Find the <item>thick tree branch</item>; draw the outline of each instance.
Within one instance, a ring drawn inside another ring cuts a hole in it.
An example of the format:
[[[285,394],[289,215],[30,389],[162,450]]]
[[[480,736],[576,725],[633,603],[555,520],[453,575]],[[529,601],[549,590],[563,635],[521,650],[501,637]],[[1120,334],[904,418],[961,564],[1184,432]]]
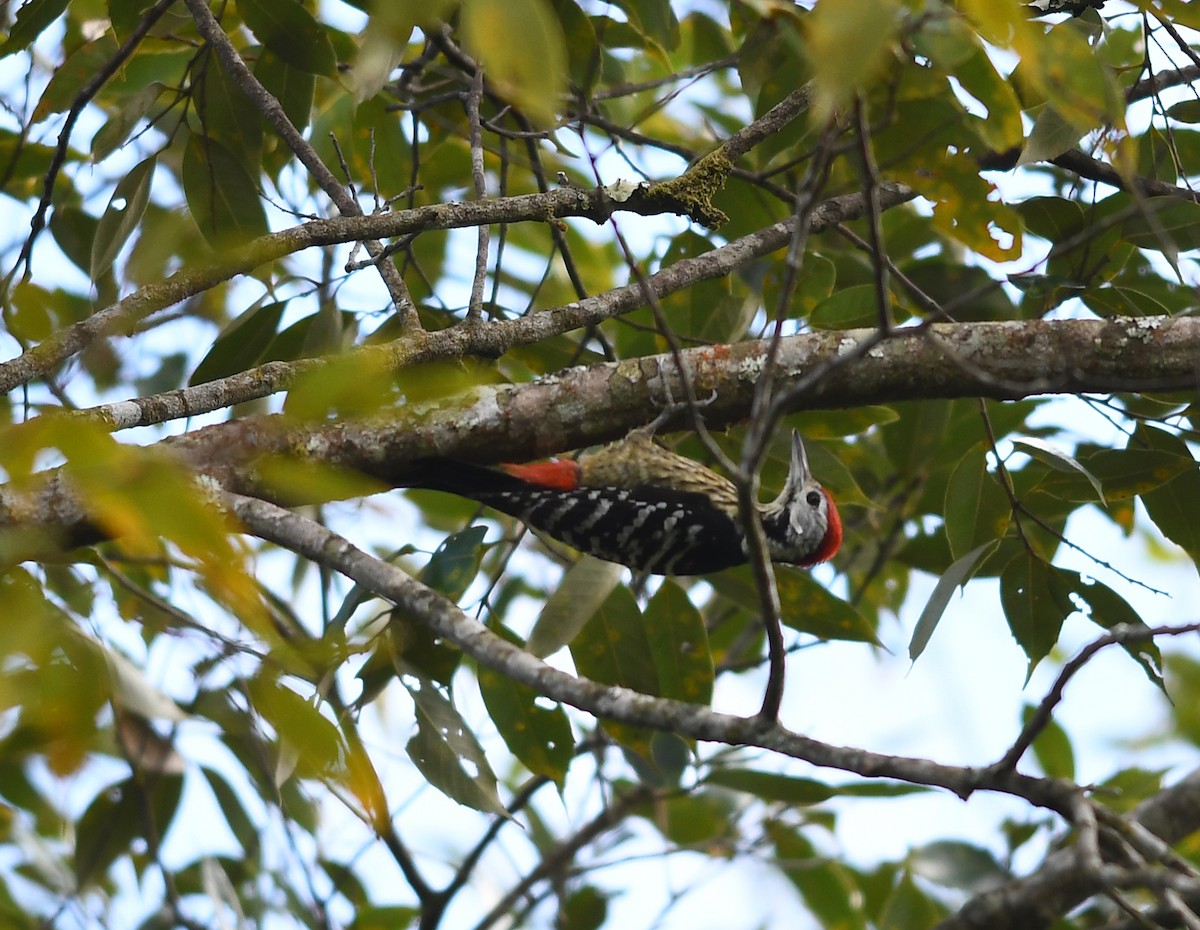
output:
[[[152,448],[169,451],[189,469],[231,491],[269,497],[276,492],[255,470],[262,457],[283,456],[363,474],[378,483],[360,493],[403,485],[415,462],[437,456],[483,462],[526,460],[611,441],[648,422],[684,392],[674,356],[669,354],[579,368],[525,385],[484,385],[452,402],[447,399],[385,411],[368,420],[302,425],[282,416],[246,417],[166,440]],[[881,342],[875,329],[801,335],[781,340],[772,376],[777,394],[803,383],[807,388],[790,399],[788,410],[884,404],[905,400],[983,396],[1008,400],[1039,394],[1194,389],[1200,379],[1200,319],[1145,317],[1116,319],[953,324],[897,330]],[[764,340],[685,350],[679,355],[698,394],[716,396],[703,410],[707,424],[720,429],[746,418],[772,342]],[[0,530],[50,530],[62,542],[77,544],[97,539],[62,472],[54,472],[30,490],[0,487]],[[16,541],[0,531],[0,556]],[[509,324],[481,324],[477,329]]]
[[[1011,794],[1070,818],[1077,805],[1078,787],[1057,780],[1032,777],[1009,771],[989,773],[986,769],[938,764],[924,759],[894,756],[822,743],[756,717],[744,718],[716,712],[707,707],[643,694],[622,687],[605,685],[560,671],[489,631],[483,624],[462,612],[453,602],[416,581],[398,567],[368,555],[342,537],[315,522],[267,502],[238,495],[226,495],[227,505],[252,535],[284,547],[348,577],[367,590],[394,603],[479,663],[530,687],[552,699],[609,720],[671,732],[684,737],[737,746],[753,746],[818,765],[870,777],[889,777],[916,784],[943,787],[965,799],[981,788]]]
[[[774,381],[781,392],[801,378],[813,382],[811,389],[793,403],[791,410],[883,404],[905,400],[983,396],[1011,400],[1038,394],[1193,389],[1200,380],[1200,319],[1139,318],[1108,320],[1037,321],[935,325],[923,331],[901,329],[850,363],[839,365],[838,360],[878,336],[873,329],[800,335],[780,340]],[[312,428],[291,426],[280,417],[249,418],[210,427],[163,443],[184,453],[194,466],[217,477],[248,464],[260,451],[293,451],[318,462],[359,471],[388,484],[401,483],[415,460],[437,456],[489,462],[536,458],[613,440],[654,419],[684,389],[673,354],[665,354],[579,368],[524,385],[483,385],[456,404],[443,399],[426,406],[413,405],[368,421],[336,423]],[[771,340],[683,350],[679,355],[699,396],[717,395],[704,409],[706,422],[721,429],[746,418]]]
[[[604,718],[711,742],[757,747],[821,766],[873,777],[889,777],[916,784],[943,787],[966,799],[977,790],[991,790],[1016,796],[1059,813],[1079,829],[1078,843],[1053,854],[1033,875],[975,897],[937,930],[1037,930],[1050,924],[1076,905],[1109,886],[1132,887],[1154,882],[1157,871],[1105,867],[1100,853],[1096,812],[1077,785],[1051,779],[1030,778],[1005,767],[969,768],[830,745],[796,734],[776,722],[720,714],[706,707],[650,696],[572,676],[552,667],[492,633],[445,598],[420,584],[394,565],[367,555],[343,538],[312,521],[259,500],[229,494],[225,500],[250,533],[298,553],[347,576],[366,589],[394,603],[457,646],[478,663],[525,684],[555,700]],[[1200,769],[1138,806],[1128,820],[1109,813],[1102,817],[1108,830],[1128,837],[1151,862],[1171,855],[1168,848],[1200,828]],[[1191,880],[1180,877],[1179,887],[1194,891]]]
[[[695,257],[682,260],[623,287],[512,320],[458,326],[432,333],[415,332],[383,345],[366,345],[350,351],[367,368],[382,366],[393,372],[417,364],[474,355],[493,359],[518,346],[534,344],[550,337],[590,327],[701,282],[725,276],[788,245],[794,235],[795,219],[762,229]],[[292,363],[273,362],[212,382],[149,397],[103,405],[87,412],[114,429],[125,429],[203,413],[288,389],[299,376],[347,359],[343,355],[333,359],[307,359]],[[602,212],[646,207],[636,195],[619,205],[603,190],[584,192],[565,190],[542,195],[447,205],[441,223],[462,210],[476,214],[479,204],[508,204],[514,215],[481,216],[477,221],[498,223],[537,219],[538,204],[560,216],[585,215],[597,220]],[[811,231],[820,232],[862,215],[866,208],[862,194],[834,197],[817,205],[812,212]],[[916,193],[902,184],[884,184],[878,194],[886,209],[915,198]],[[8,364],[15,369],[27,359],[28,353]],[[0,363],[0,389],[5,382],[6,366]],[[423,216],[430,208],[404,212]],[[99,314],[84,322],[91,325]],[[426,228],[449,228],[444,224]],[[569,212],[571,202],[577,211]]]
[[[1104,888],[1103,877],[1082,866],[1077,846],[1053,852],[1033,874],[971,898],[958,912],[937,925],[936,930],[1039,930],[1048,926],[1077,905]],[[1172,787],[1165,789],[1141,804],[1130,815],[1129,819],[1169,845],[1177,843],[1200,828],[1200,770],[1195,770]]]
[[[1125,94],[1125,99],[1128,104],[1155,96],[1164,89],[1191,83],[1200,79],[1200,66],[1194,65],[1190,65],[1179,68],[1163,70],[1140,80],[1126,89]]]
[[[141,289],[81,321],[63,329],[16,358],[0,364],[0,394],[47,374],[100,337],[131,332],[137,324],[152,314],[286,256],[310,248],[445,229],[500,223],[547,221],[570,216],[586,216],[600,223],[614,210],[638,209],[640,200],[617,204],[602,190],[588,192],[568,189],[541,194],[458,203],[441,203],[395,213],[369,216],[346,216],[307,222],[300,226],[259,237],[204,264],[197,263]],[[670,212],[661,204],[651,209],[653,213]]]
[[[242,274],[305,249],[364,240],[408,235],[425,231],[522,222],[545,222],[568,217],[585,217],[599,223],[622,211],[646,215],[685,212],[660,194],[651,201],[644,189],[620,193],[621,201],[614,200],[610,187],[589,191],[562,189],[542,194],[438,204],[388,214],[315,220],[291,229],[262,236],[208,263],[179,271],[62,330],[12,360],[0,364],[0,395],[51,371],[100,337],[128,332],[148,316]],[[530,316],[528,325],[492,324],[495,328],[473,327],[470,337],[457,328],[442,332],[460,333],[452,337],[482,354],[498,354],[513,344],[528,344],[554,334],[587,325],[640,305],[641,290],[634,285],[561,308],[551,324],[545,312]],[[692,260],[711,270],[707,277],[694,277],[695,267],[679,262],[656,277],[661,296],[697,280],[725,275],[748,260],[781,248],[788,242],[790,225],[785,221]],[[823,215],[827,226],[861,214],[862,195],[845,195],[822,203],[813,216]],[[422,359],[419,347],[436,334],[415,333],[385,349],[376,347],[375,352],[397,352],[403,364]],[[902,184],[887,185],[889,207],[917,196]],[[515,328],[523,334],[519,342],[505,342]]]

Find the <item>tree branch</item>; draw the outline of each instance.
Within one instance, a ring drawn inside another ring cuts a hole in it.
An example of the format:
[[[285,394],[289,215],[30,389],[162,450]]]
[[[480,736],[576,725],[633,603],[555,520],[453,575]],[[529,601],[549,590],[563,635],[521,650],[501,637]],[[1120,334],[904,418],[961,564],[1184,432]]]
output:
[[[378,596],[387,599],[455,645],[475,661],[533,689],[543,695],[605,719],[674,733],[680,736],[736,746],[754,746],[817,765],[871,777],[889,777],[915,784],[943,787],[965,799],[979,789],[1011,794],[1070,818],[1077,805],[1078,787],[1065,782],[1007,771],[991,773],[987,769],[939,764],[920,758],[894,756],[819,742],[757,717],[745,718],[716,712],[704,706],[642,694],[623,687],[605,685],[560,671],[489,631],[483,624],[465,614],[450,600],[419,583],[396,566],[368,555],[343,537],[302,516],[260,500],[233,494],[224,496],[226,504],[252,535],[283,547],[342,574]]]
[[[418,364],[467,356],[497,357],[517,346],[530,345],[556,335],[590,327],[701,282],[725,276],[791,243],[796,220],[788,220],[755,232],[693,258],[685,259],[622,287],[517,319],[453,327],[433,333],[415,332],[383,345],[363,345],[348,354],[367,367],[382,366],[392,371]],[[113,429],[131,428],[202,413],[288,389],[298,376],[347,359],[344,354],[334,359],[306,359],[291,363],[273,362],[212,382],[148,397],[104,405],[80,414],[96,417]],[[553,216],[586,216],[594,220],[620,210],[650,209],[636,197],[619,204],[609,198],[605,188],[590,192],[562,190],[544,194],[442,205],[362,220],[371,221],[410,216],[404,227],[431,229],[528,221]],[[223,281],[233,274],[219,274],[211,278],[183,281],[160,297],[147,294],[142,303],[120,311],[123,302],[63,332],[10,363],[0,364],[0,393],[9,377],[13,386],[29,379],[21,373],[37,361],[30,356],[40,352],[53,353],[52,342],[70,338],[76,328],[126,325],[122,312],[143,316]],[[831,198],[814,207],[811,224],[816,233],[862,215],[866,204],[860,193]],[[287,251],[356,239],[340,229],[328,243],[309,233],[315,223],[288,232],[308,241]],[[893,207],[917,195],[904,185],[886,184],[879,193],[886,207]],[[452,218],[465,211],[476,218],[465,222]],[[504,210],[478,209],[485,204],[504,204]],[[107,323],[93,321],[112,310],[114,314]],[[341,227],[341,221],[318,221],[324,226]]]
[[[1169,874],[1139,868],[1113,869],[1104,865],[1100,851],[1097,812],[1078,786],[1055,779],[1033,778],[1002,767],[975,768],[944,765],[923,759],[886,755],[823,743],[792,732],[776,722],[720,714],[706,707],[641,694],[622,687],[607,686],[559,671],[497,636],[445,598],[422,585],[392,564],[371,557],[319,524],[259,500],[227,494],[226,502],[251,533],[339,572],[401,608],[483,665],[537,690],[541,694],[603,718],[727,745],[757,747],[811,763],[870,777],[889,777],[916,784],[943,787],[965,799],[979,789],[1013,795],[1060,814],[1079,829],[1079,842],[1052,854],[1035,874],[973,898],[957,914],[938,925],[940,930],[1039,930],[1105,887],[1135,887],[1141,884],[1195,890],[1190,876],[1171,884]],[[1170,846],[1200,828],[1200,773],[1198,769],[1173,788],[1164,790],[1137,807],[1128,820],[1109,813],[1103,816],[1109,830],[1127,831],[1157,861],[1170,854],[1154,837]]]
[[[1034,873],[973,897],[956,913],[937,925],[936,930],[1039,930],[1051,924],[1072,908],[1103,889],[1101,878],[1082,868],[1076,846],[1052,852]],[[1175,844],[1196,831],[1200,824],[1200,768],[1188,775],[1174,786],[1163,790],[1136,807],[1126,821],[1138,825],[1168,844]]]
[[[411,404],[367,419],[306,426],[279,415],[240,418],[166,440],[148,449],[169,452],[186,468],[228,490],[269,498],[278,491],[256,476],[254,465],[264,457],[283,455],[364,475],[378,483],[358,489],[363,494],[405,484],[419,460],[442,457],[481,462],[523,461],[611,441],[649,422],[684,391],[674,356],[666,354],[584,367],[524,385],[482,385],[453,402],[444,398],[427,405]],[[876,329],[798,335],[780,340],[773,378],[780,393],[799,382],[806,386],[783,411],[893,403],[904,400],[965,397],[1020,398],[1038,394],[1193,389],[1198,381],[1196,360],[1200,355],[1200,319],[1145,317],[1107,320],[1014,321],[995,323],[939,324],[923,329],[901,328],[880,342]],[[0,560],[28,557],[28,531],[51,531],[59,544],[80,545],[98,538],[62,472],[52,471],[30,487],[0,486]],[[719,429],[743,420],[750,409],[772,341],[757,341],[684,350],[678,355],[698,393],[717,395],[705,409],[706,423]],[[486,323],[472,329],[484,330],[513,324]],[[667,429],[682,425],[677,415],[666,420]],[[870,349],[846,362],[866,342]]]
[[[357,200],[333,175],[314,149],[294,125],[278,100],[267,91],[246,65],[210,9],[206,0],[185,0],[200,33],[213,48],[230,77],[271,125],[344,217],[361,216],[363,212]],[[390,261],[380,261],[376,266],[396,309],[403,317],[407,328],[419,327],[415,306],[399,270]],[[364,239],[364,245],[373,257],[385,254],[383,245],[375,239]]]
[[[645,215],[686,212],[660,194],[651,202],[642,189],[614,201],[611,186],[590,191],[561,189],[545,193],[464,202],[440,203],[389,214],[313,220],[297,227],[259,237],[205,265],[184,269],[140,290],[62,330],[12,360],[0,364],[0,395],[49,372],[100,337],[129,331],[149,315],[290,254],[310,248],[438,230],[522,222],[545,222],[568,217],[585,217],[600,224],[620,210]],[[494,354],[510,331],[503,326],[521,329],[521,345],[589,324],[640,305],[640,288],[627,286],[562,308],[551,324],[542,313],[492,328],[480,327],[470,336],[460,333],[456,338],[483,354]],[[780,248],[788,241],[788,222],[772,226],[695,259],[718,278],[749,260]],[[829,226],[860,214],[862,197],[856,194],[826,200],[816,211]],[[655,277],[664,295],[696,281],[695,266],[680,262]],[[414,333],[394,344],[407,365],[408,354],[439,334]],[[902,184],[889,184],[888,206],[914,198],[916,193]],[[459,333],[459,327],[442,333]]]

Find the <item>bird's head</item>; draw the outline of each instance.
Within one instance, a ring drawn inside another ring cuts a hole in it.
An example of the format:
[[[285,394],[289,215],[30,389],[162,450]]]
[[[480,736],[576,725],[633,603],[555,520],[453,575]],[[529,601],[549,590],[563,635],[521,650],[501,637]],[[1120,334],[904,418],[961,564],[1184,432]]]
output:
[[[780,495],[763,510],[763,525],[773,561],[809,566],[828,560],[839,550],[842,540],[842,527],[839,513],[831,496],[814,478],[810,469],[804,444],[798,432],[793,431],[790,468],[786,483]]]

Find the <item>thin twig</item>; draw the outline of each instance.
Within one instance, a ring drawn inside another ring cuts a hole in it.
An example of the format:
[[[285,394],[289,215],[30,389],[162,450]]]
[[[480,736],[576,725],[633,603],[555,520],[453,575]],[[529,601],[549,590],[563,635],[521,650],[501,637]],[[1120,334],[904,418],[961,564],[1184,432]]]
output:
[[[352,217],[362,216],[363,212],[357,200],[334,176],[311,145],[297,129],[277,99],[267,91],[246,65],[210,9],[206,0],[184,0],[202,36],[213,47],[229,75],[276,131],[343,216]],[[391,262],[383,262],[376,266],[396,309],[401,315],[406,328],[415,329],[420,327],[415,306],[401,275]],[[383,244],[374,240],[366,240],[368,253],[374,255],[383,249]]]
[[[56,148],[44,178],[43,193],[31,222],[30,232],[23,244],[13,268],[3,281],[6,289],[19,267],[25,265],[25,279],[32,273],[31,262],[34,243],[45,226],[45,218],[52,201],[54,186],[67,156],[72,132],[82,112],[109,79],[118,72],[153,26],[176,0],[159,0],[143,16],[113,56],[100,67],[84,84],[72,102],[59,135]]]
[[[482,65],[477,63],[470,92],[467,97],[466,106],[468,116],[472,174],[476,198],[482,200],[486,195],[486,183],[482,137],[480,126],[480,105],[484,84],[484,74]],[[480,224],[477,228],[477,247],[474,274],[466,319],[467,323],[478,323],[482,318],[483,296],[486,282],[489,252],[490,225]]]
[[[1007,752],[988,771],[998,774],[1007,771],[1013,771],[1021,758],[1036,738],[1050,722],[1054,710],[1062,700],[1067,684],[1097,653],[1111,646],[1151,640],[1159,636],[1175,636],[1200,631],[1200,622],[1178,626],[1138,627],[1122,625],[1088,644],[1074,657],[1064,665],[1054,683]]]
[[[888,333],[893,325],[890,302],[889,269],[884,242],[881,218],[882,214],[878,195],[880,178],[871,143],[869,123],[866,112],[866,104],[862,96],[857,95],[854,110],[857,129],[856,135],[859,145],[860,167],[864,176],[866,199],[866,217],[870,238],[872,265],[875,281],[875,295],[877,315],[877,325],[881,332]]]

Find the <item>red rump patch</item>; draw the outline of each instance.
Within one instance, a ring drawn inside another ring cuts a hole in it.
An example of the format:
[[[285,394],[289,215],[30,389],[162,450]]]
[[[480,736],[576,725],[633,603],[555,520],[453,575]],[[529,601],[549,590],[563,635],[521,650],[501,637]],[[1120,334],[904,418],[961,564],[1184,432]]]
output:
[[[839,512],[832,497],[829,492],[822,489],[827,499],[827,513],[828,523],[825,535],[821,543],[812,555],[804,564],[808,566],[817,564],[828,560],[834,556],[840,548],[843,540],[843,530]]]
[[[510,475],[538,487],[566,491],[574,490],[579,487],[580,467],[575,460],[563,459],[529,464],[504,464],[500,467]]]

